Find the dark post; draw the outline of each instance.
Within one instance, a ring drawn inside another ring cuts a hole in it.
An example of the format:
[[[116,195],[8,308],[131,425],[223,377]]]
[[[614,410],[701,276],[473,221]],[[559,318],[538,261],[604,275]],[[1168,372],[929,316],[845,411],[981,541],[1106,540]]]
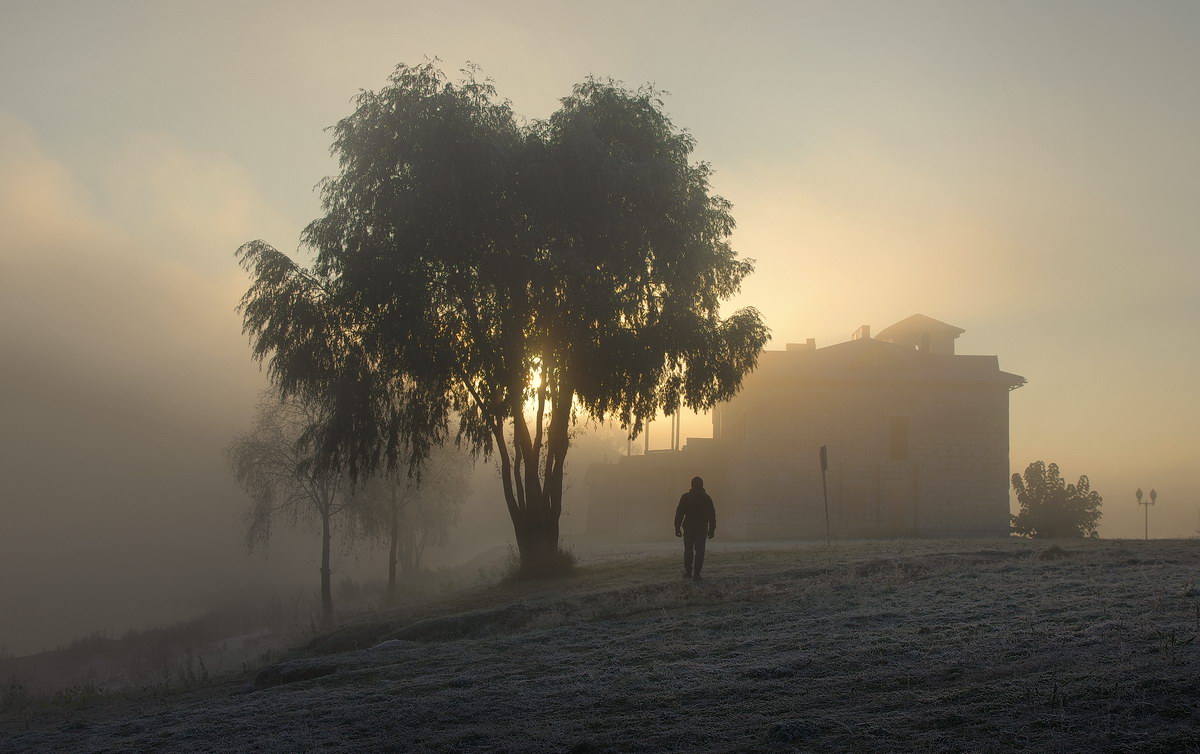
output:
[[[827,539],[827,546],[831,546],[831,540],[828,503],[826,476],[826,472],[828,468],[827,446],[822,445],[819,452],[822,477],[823,494],[825,511],[825,515]]]
[[[1145,538],[1148,542],[1148,510],[1150,506],[1156,504],[1157,494],[1156,490],[1152,489],[1148,500],[1143,500],[1143,494],[1142,489],[1138,488],[1135,495],[1139,505],[1143,506],[1145,514]]]

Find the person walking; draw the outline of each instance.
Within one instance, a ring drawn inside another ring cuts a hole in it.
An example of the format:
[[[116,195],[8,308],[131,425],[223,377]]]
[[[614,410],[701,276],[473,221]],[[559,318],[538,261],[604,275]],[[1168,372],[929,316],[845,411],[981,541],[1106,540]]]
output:
[[[706,540],[714,537],[716,522],[715,507],[711,497],[705,491],[702,478],[696,475],[691,482],[691,489],[681,496],[675,515],[675,536],[684,538],[684,577],[697,581],[701,580],[701,571],[703,566]]]

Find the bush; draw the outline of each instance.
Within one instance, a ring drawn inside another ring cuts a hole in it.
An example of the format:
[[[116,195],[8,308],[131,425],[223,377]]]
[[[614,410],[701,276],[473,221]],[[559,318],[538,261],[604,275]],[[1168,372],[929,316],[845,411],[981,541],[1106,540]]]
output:
[[[0,714],[6,714],[21,710],[29,704],[30,694],[27,684],[15,677],[10,677],[7,682],[0,685]]]
[[[1047,466],[1040,460],[1028,465],[1023,475],[1013,474],[1012,483],[1020,505],[1019,513],[1011,517],[1011,531],[1019,535],[1040,538],[1060,538],[1097,537],[1102,499],[1100,493],[1090,490],[1089,478],[1082,474],[1076,484],[1070,486],[1061,478],[1058,466],[1052,463]]]

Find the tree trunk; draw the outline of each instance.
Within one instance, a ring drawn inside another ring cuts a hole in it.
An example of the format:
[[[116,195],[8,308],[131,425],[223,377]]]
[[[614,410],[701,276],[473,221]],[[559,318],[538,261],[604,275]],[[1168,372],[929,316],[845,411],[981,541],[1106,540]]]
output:
[[[566,564],[561,557],[559,520],[561,511],[562,475],[550,470],[539,484],[533,485],[529,492],[537,491],[537,495],[526,494],[525,506],[516,508],[512,515],[520,560],[521,571],[528,575],[551,575],[562,572]],[[526,478],[532,475],[537,479],[537,464],[528,464],[526,468]]]
[[[322,549],[321,570],[322,628],[329,631],[333,625],[333,606],[331,586],[330,550],[331,539],[330,512],[327,506],[322,512]]]
[[[398,540],[399,544],[398,552],[400,565],[400,571],[405,577],[410,579],[416,575],[416,569],[414,557],[414,548],[415,534],[413,530],[412,522],[410,521],[408,526],[401,532]]]
[[[573,392],[563,388],[551,401],[551,419],[544,435],[541,417],[543,395],[539,396],[538,415],[535,432],[531,434],[525,421],[523,405],[514,402],[512,416],[514,453],[510,456],[507,451],[507,440],[502,432],[497,430],[496,437],[500,449],[501,473],[506,501],[514,528],[520,560],[520,571],[527,576],[559,574],[570,566],[563,556],[559,546],[561,504],[564,463],[569,442],[569,407]]]
[[[421,563],[422,557],[427,541],[428,533],[424,530],[418,532],[414,531],[413,536],[413,554],[411,559],[412,567],[414,574],[420,574],[422,570]]]
[[[534,508],[523,511],[514,526],[521,563],[521,569],[531,575],[556,572],[559,559],[559,523],[557,514],[549,508]]]
[[[396,577],[397,555],[399,532],[399,521],[398,510],[394,490],[392,496],[392,504],[390,512],[389,531],[388,581],[387,594],[387,601],[390,605],[396,601]]]

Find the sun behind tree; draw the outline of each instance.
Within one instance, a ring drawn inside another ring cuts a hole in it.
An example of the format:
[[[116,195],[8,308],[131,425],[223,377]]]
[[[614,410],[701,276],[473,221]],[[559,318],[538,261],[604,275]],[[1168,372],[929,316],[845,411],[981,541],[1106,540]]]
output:
[[[485,456],[495,454],[524,572],[537,573],[560,565],[559,524],[570,429],[578,418],[615,421],[634,435],[648,418],[687,407],[701,411],[734,395],[768,337],[757,310],[747,308],[721,318],[720,308],[753,268],[728,245],[734,224],[729,201],[709,193],[710,167],[688,161],[695,139],[671,123],[654,88],[630,90],[611,80],[588,77],[548,120],[521,125],[491,84],[470,68],[456,84],[428,64],[398,67],[383,90],[359,94],[355,111],[333,128],[340,173],[321,184],[324,215],[307,226],[302,240],[316,252],[316,264],[307,271],[261,240],[243,245],[237,255],[254,280],[242,303],[245,328],[281,395],[302,395],[327,407],[333,418],[318,445],[325,463],[359,474],[405,461],[415,470],[433,446],[454,439]]]

